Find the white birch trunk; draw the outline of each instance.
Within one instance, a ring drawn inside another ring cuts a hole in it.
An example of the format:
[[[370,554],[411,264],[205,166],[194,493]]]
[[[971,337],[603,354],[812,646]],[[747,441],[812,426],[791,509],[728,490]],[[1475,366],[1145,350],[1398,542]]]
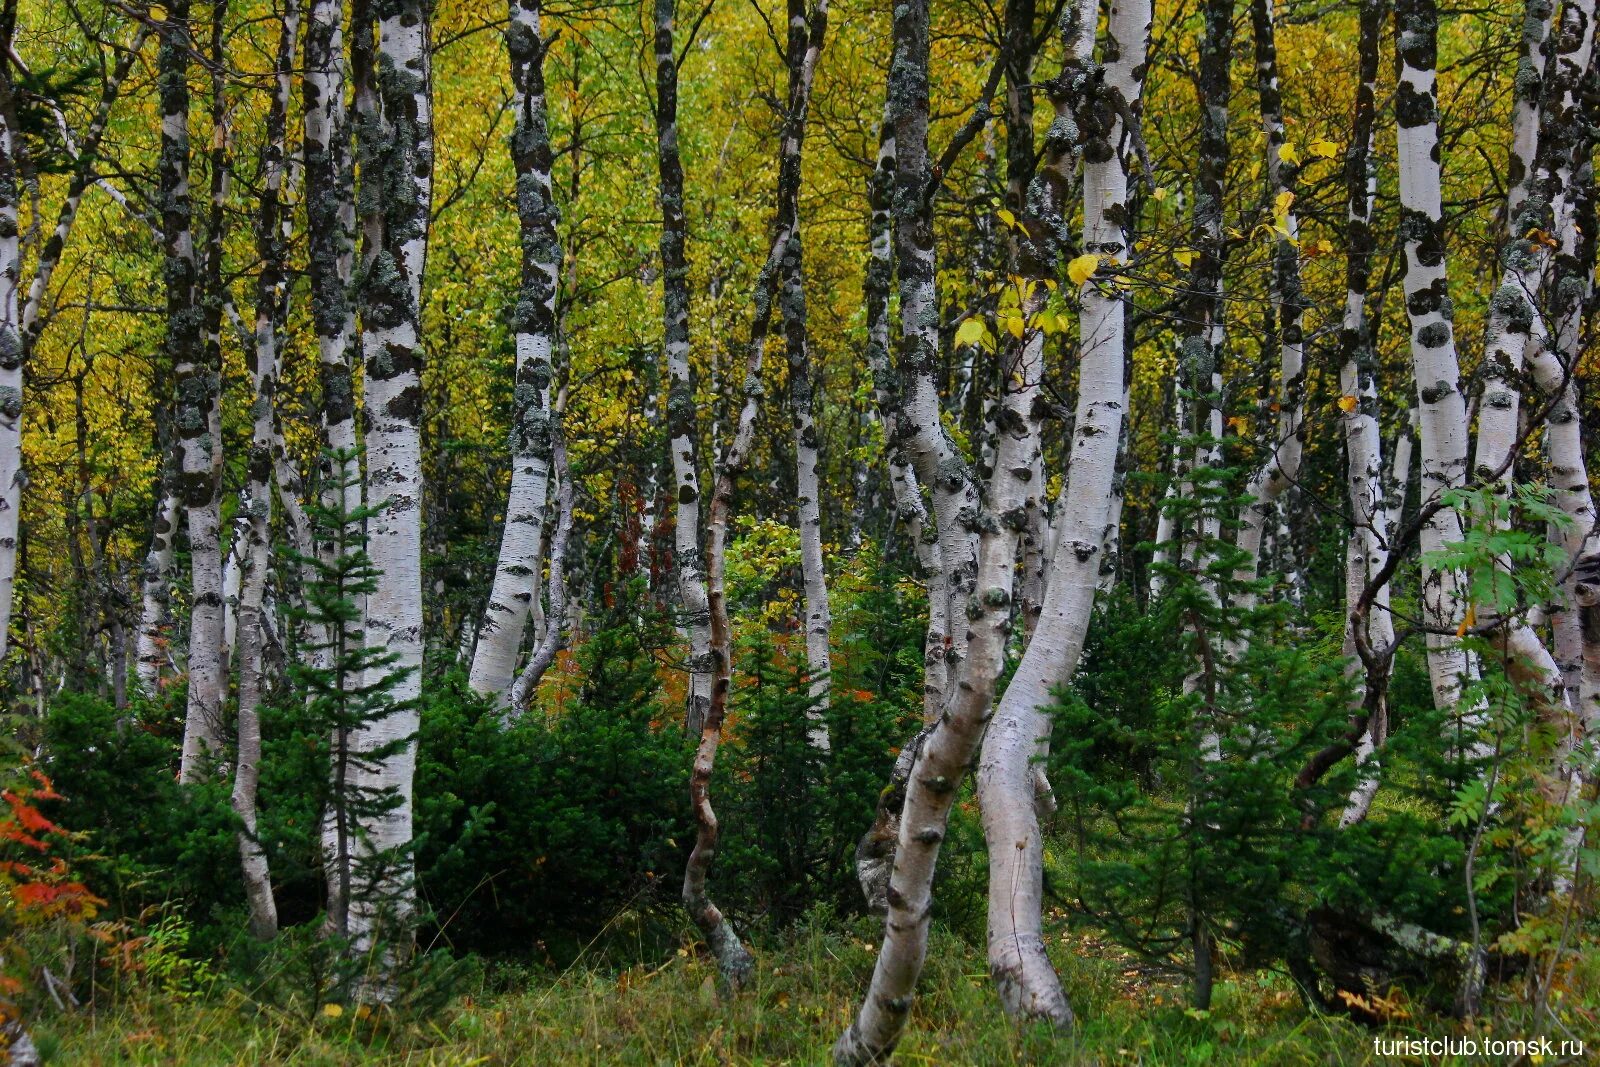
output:
[[[381,119],[362,155],[374,165],[363,180],[377,182],[396,203],[384,203],[376,228],[380,237],[365,276],[362,297],[367,465],[365,497],[378,512],[368,521],[368,552],[380,574],[365,609],[365,642],[397,658],[382,673],[402,672],[390,693],[397,710],[354,732],[350,743],[356,752],[370,752],[395,743],[399,748],[362,777],[367,788],[390,791],[395,805],[360,828],[360,848],[389,866],[379,883],[348,903],[352,947],[359,956],[381,944],[390,955],[406,952],[416,896],[409,850],[413,835],[412,799],[423,653],[421,559],[421,382],[420,295],[426,250],[433,150],[427,4],[422,0],[402,0],[384,7],[378,26],[377,95]]]
[[[509,703],[509,691],[542,569],[543,533],[556,428],[549,405],[556,334],[556,303],[562,252],[556,230],[558,215],[551,180],[552,157],[546,111],[540,0],[511,0],[507,41],[511,64],[515,126],[511,141],[523,251],[521,285],[513,315],[517,360],[511,440],[512,470],[502,541],[493,585],[479,631],[468,682],[475,691],[494,696],[504,706]]]
[[[690,367],[689,297],[683,174],[677,129],[678,78],[674,39],[675,0],[654,0],[654,42],[656,69],[656,134],[662,228],[660,240],[663,289],[663,341],[669,378],[668,411],[669,449],[676,487],[675,563],[683,625],[689,644],[686,726],[691,735],[701,732],[709,706],[712,677],[710,618],[705,560],[701,545],[695,392]]]
[[[1467,469],[1467,413],[1449,308],[1441,193],[1441,173],[1435,67],[1438,14],[1433,0],[1396,0],[1395,15],[1400,70],[1396,104],[1399,187],[1406,268],[1403,279],[1411,338],[1411,359],[1418,392],[1422,507],[1445,491],[1465,484]],[[1427,637],[1429,673],[1436,707],[1445,712],[1456,708],[1462,679],[1471,667],[1459,641],[1432,633]],[[1460,575],[1423,563],[1424,620],[1435,630],[1454,631],[1465,614]],[[1424,559],[1463,537],[1459,516],[1453,509],[1442,508],[1424,525],[1420,539]]]
[[[1043,937],[1043,840],[1039,822],[1040,774],[1036,759],[1048,751],[1052,689],[1070,679],[1082,650],[1099,581],[1101,555],[1112,504],[1118,449],[1124,415],[1125,313],[1115,289],[1092,280],[1081,287],[1079,389],[1065,492],[1059,504],[1058,542],[1051,557],[1040,618],[989,727],[978,769],[978,786],[989,853],[988,959],[1002,1006],[1013,1018],[1045,1020],[1060,1027],[1072,1024],[1071,1009],[1046,952]],[[1084,250],[1113,270],[1127,262],[1127,134],[1121,113],[1138,114],[1151,12],[1149,0],[1117,0],[1110,10],[1103,95],[1076,111],[1094,118],[1080,123],[1084,159]],[[1061,80],[1084,77],[1094,42],[1095,10],[1092,0],[1080,7],[1076,29],[1063,35],[1071,61]],[[1047,136],[1046,155],[1064,156],[1068,174],[1073,146],[1055,145]],[[1069,95],[1058,106],[1075,103]]]

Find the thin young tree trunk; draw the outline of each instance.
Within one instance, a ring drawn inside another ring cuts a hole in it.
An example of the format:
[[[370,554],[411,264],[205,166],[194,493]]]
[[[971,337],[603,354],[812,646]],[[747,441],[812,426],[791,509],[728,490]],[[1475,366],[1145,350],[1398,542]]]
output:
[[[780,265],[782,281],[779,303],[784,330],[796,466],[796,512],[801,552],[805,643],[811,700],[809,736],[812,746],[827,752],[830,740],[824,716],[829,700],[831,663],[829,646],[831,624],[822,541],[818,435],[813,410],[815,383],[809,354],[807,310],[799,204],[802,150],[811,86],[826,27],[828,0],[820,0],[808,15],[805,0],[788,0],[789,103],[783,133],[781,166],[792,165],[792,179],[780,182],[780,196],[790,201],[779,209],[788,219],[788,237]]]
[[[506,37],[511,64],[515,126],[511,140],[522,242],[521,286],[513,316],[517,362],[511,437],[512,473],[499,558],[469,674],[471,688],[506,703],[532,602],[537,598],[543,551],[543,532],[552,458],[558,432],[549,405],[556,334],[556,301],[562,253],[557,232],[558,214],[551,179],[552,154],[546,111],[543,63],[546,44],[541,31],[541,0],[510,0],[510,22]]]
[[[152,518],[150,543],[141,571],[141,607],[136,644],[136,672],[142,691],[152,696],[157,690],[162,672],[168,664],[171,635],[170,596],[171,575],[174,559],[174,538],[182,500],[168,484],[167,462],[163,461],[154,514]]]
[[[1039,818],[1039,759],[1048,749],[1051,691],[1071,677],[1081,652],[1099,582],[1101,552],[1111,507],[1125,396],[1125,313],[1117,291],[1092,279],[1081,287],[1079,390],[1056,549],[1051,558],[1040,618],[985,737],[977,777],[989,855],[988,958],[1003,1009],[1013,1017],[1070,1026],[1073,1012],[1046,953],[1042,930],[1043,844]],[[1077,9],[1077,22],[1062,31],[1069,64],[1049,87],[1058,117],[1044,146],[1047,164],[1041,176],[1054,188],[1054,219],[1042,220],[1047,230],[1060,223],[1062,193],[1078,145],[1056,141],[1063,117],[1076,115],[1084,163],[1083,250],[1113,270],[1126,262],[1130,240],[1126,207],[1130,134],[1121,116],[1139,114],[1151,8],[1148,0],[1118,0],[1111,7],[1102,90],[1088,89],[1097,7],[1089,0]]]
[[[1366,307],[1373,250],[1372,220],[1377,188],[1377,171],[1370,161],[1373,148],[1380,41],[1388,0],[1364,0],[1360,11],[1359,74],[1352,134],[1345,161],[1347,216],[1346,298],[1339,342],[1344,356],[1340,379],[1347,466],[1347,496],[1353,525],[1347,538],[1345,648],[1353,673],[1363,670],[1356,653],[1356,608],[1365,586],[1376,574],[1389,547],[1389,518],[1384,490],[1376,353]],[[1367,765],[1386,738],[1385,710],[1381,705],[1368,722],[1355,756],[1366,772],[1353,791],[1340,818],[1340,826],[1350,826],[1364,818],[1379,784],[1374,766]],[[1364,619],[1368,646],[1386,649],[1393,640],[1393,622],[1388,609],[1389,591],[1386,583]],[[1360,695],[1353,698],[1352,714],[1360,714],[1364,701]]]
[[[257,807],[262,739],[259,709],[263,690],[265,625],[263,605],[270,564],[274,461],[278,440],[275,405],[280,358],[279,347],[286,247],[281,197],[287,161],[286,124],[299,24],[299,0],[286,0],[261,158],[262,188],[258,210],[256,240],[261,267],[257,282],[255,331],[249,351],[255,398],[247,484],[240,502],[243,542],[238,617],[239,673],[238,704],[238,757],[231,799],[242,826],[238,843],[252,935],[264,941],[277,935],[278,921],[267,858],[257,835]]]
[[[14,590],[20,497],[24,479],[21,434],[25,367],[46,321],[41,312],[49,286],[77,217],[83,194],[94,181],[98,150],[120,91],[150,32],[142,23],[108,75],[92,118],[76,146],[76,159],[51,233],[42,246],[24,299],[21,295],[21,251],[17,223],[20,191],[15,123],[15,105],[8,64],[0,72],[0,658],[7,652]]]
[[[761,374],[766,342],[770,332],[774,295],[783,286],[782,302],[796,299],[789,287],[800,283],[797,238],[803,135],[815,69],[826,29],[827,1],[821,0],[808,18],[803,4],[791,0],[788,48],[790,70],[788,99],[781,131],[774,239],[752,295],[751,335],[746,350],[745,374],[734,432],[718,462],[707,524],[708,601],[713,672],[711,693],[691,774],[690,793],[696,820],[696,840],[685,869],[683,896],[686,908],[715,954],[724,988],[736,989],[748,979],[754,963],[731,923],[711,899],[705,882],[719,843],[720,827],[711,803],[710,784],[730,694],[732,674],[732,636],[725,589],[725,559],[736,480],[744,471],[754,439],[761,395]],[[790,322],[789,343],[804,344],[804,322],[795,330]],[[785,308],[785,316],[804,313],[803,302],[794,313]]]
[[[362,847],[387,867],[381,882],[348,903],[353,946],[358,956],[383,943],[391,954],[406,952],[415,899],[412,861],[407,851],[413,839],[412,799],[423,651],[421,560],[421,373],[420,296],[427,245],[433,153],[429,4],[424,0],[395,0],[377,8],[377,122],[362,129],[363,182],[370,182],[376,217],[366,221],[378,238],[364,273],[360,302],[363,324],[367,464],[365,497],[376,512],[368,521],[369,555],[380,574],[365,607],[365,641],[395,658],[381,673],[401,672],[390,693],[396,710],[352,733],[351,748],[360,753],[395,748],[363,776],[366,788],[389,791],[394,805],[361,828]]]
[[[1299,231],[1297,213],[1293,207],[1298,164],[1282,158],[1285,136],[1274,29],[1274,0],[1251,0],[1257,85],[1266,149],[1266,172],[1278,230],[1273,248],[1272,291],[1280,353],[1276,431],[1270,455],[1254,474],[1244,492],[1252,499],[1244,508],[1235,544],[1250,557],[1235,576],[1245,583],[1254,579],[1258,570],[1262,537],[1267,516],[1284,491],[1297,481],[1303,453],[1302,412],[1306,387],[1301,316],[1307,305],[1301,285],[1299,266]],[[1253,604],[1254,594],[1245,590],[1236,598],[1244,608]]]
[[[668,414],[669,448],[676,486],[675,561],[684,628],[690,645],[686,726],[691,735],[699,735],[705,724],[712,682],[710,619],[705,561],[701,545],[695,393],[690,364],[689,297],[683,174],[677,120],[678,96],[678,62],[674,41],[675,0],[654,0],[654,47],[656,66],[656,135],[662,227],[660,241],[663,289],[663,340],[669,377]]]
[[[0,656],[4,655],[9,639],[9,625],[14,593],[22,469],[22,401],[24,354],[20,301],[22,248],[19,231],[19,206],[23,189],[19,165],[14,95],[10,81],[9,64],[0,57]]]
[[[541,679],[552,664],[565,639],[568,599],[565,563],[573,524],[574,485],[568,464],[565,439],[558,435],[554,444],[553,474],[557,484],[556,505],[557,514],[556,525],[550,548],[549,609],[547,625],[527,664],[512,687],[510,704],[513,714],[519,714],[528,707]]]

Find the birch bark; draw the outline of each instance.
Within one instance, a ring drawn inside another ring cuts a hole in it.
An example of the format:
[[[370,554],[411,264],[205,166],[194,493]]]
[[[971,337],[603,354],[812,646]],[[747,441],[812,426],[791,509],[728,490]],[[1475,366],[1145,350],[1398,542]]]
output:
[[[379,884],[348,903],[353,950],[363,955],[380,943],[393,953],[406,950],[416,893],[409,850],[413,836],[412,798],[422,661],[421,508],[422,485],[420,443],[422,347],[420,333],[420,296],[427,245],[433,149],[428,3],[424,0],[387,0],[377,5],[376,115],[360,130],[363,171],[362,205],[377,239],[361,278],[367,465],[365,496],[376,512],[368,522],[368,552],[380,574],[365,604],[365,642],[397,658],[383,673],[399,672],[391,713],[353,732],[351,747],[359,753],[395,749],[361,777],[368,788],[389,791],[394,805],[361,828],[361,847],[388,867]]]
[[[262,187],[258,209],[256,239],[261,266],[257,284],[254,338],[248,350],[255,397],[246,486],[240,500],[242,551],[237,633],[239,658],[237,761],[231,797],[232,806],[243,827],[237,838],[251,933],[260,940],[270,939],[277,934],[278,916],[270,879],[268,859],[257,834],[257,806],[262,748],[260,709],[264,680],[265,621],[264,600],[270,563],[274,471],[278,440],[275,405],[279,367],[286,249],[282,197],[287,158],[286,127],[299,24],[299,0],[285,0],[260,166]]]
[[[1073,1021],[1069,1003],[1046,953],[1042,932],[1043,848],[1037,797],[1048,795],[1048,785],[1040,789],[1037,758],[1048,751],[1050,691],[1070,678],[1082,649],[1099,580],[1101,554],[1112,505],[1118,447],[1124,415],[1125,313],[1116,289],[1092,279],[1079,288],[1080,312],[1079,389],[1055,551],[1051,556],[1040,617],[986,735],[977,774],[990,859],[988,928],[990,969],[1003,1007],[1010,1016],[1068,1026]],[[1130,243],[1127,192],[1131,132],[1122,115],[1139,115],[1151,10],[1148,0],[1117,0],[1112,4],[1103,53],[1107,61],[1098,71],[1091,62],[1097,7],[1089,0],[1063,30],[1063,47],[1070,61],[1048,88],[1058,116],[1045,141],[1044,186],[1061,182],[1052,194],[1036,183],[1029,204],[1047,204],[1061,227],[1061,194],[1078,150],[1084,159],[1083,249],[1113,272],[1126,262]],[[1081,143],[1059,141],[1064,118],[1074,121]]]
[[[498,564],[472,662],[469,683],[476,691],[493,696],[505,706],[542,568],[543,531],[555,437],[559,434],[549,404],[556,336],[556,302],[562,253],[557,232],[559,212],[554,201],[551,174],[553,158],[547,122],[543,63],[546,46],[541,27],[541,0],[511,0],[507,43],[511,63],[515,125],[511,141],[522,244],[522,278],[513,318],[517,358],[511,438],[512,474]]]
[[[695,391],[690,363],[689,297],[683,174],[678,131],[678,62],[674,41],[675,0],[654,0],[654,48],[656,67],[656,135],[662,229],[660,239],[663,291],[663,339],[669,379],[668,408],[669,451],[676,484],[675,567],[689,649],[686,727],[691,735],[701,734],[708,712],[712,679],[710,620],[705,559],[701,546]]]

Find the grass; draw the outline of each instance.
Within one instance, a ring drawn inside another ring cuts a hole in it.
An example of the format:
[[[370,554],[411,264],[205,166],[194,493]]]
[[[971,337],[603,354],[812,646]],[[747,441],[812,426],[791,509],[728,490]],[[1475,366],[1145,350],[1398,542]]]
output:
[[[33,1031],[49,1062],[63,1064],[503,1065],[518,1064],[670,1065],[824,1064],[835,1036],[849,1023],[873,964],[874,921],[833,921],[806,926],[761,952],[756,978],[737,999],[722,1003],[715,993],[714,967],[687,942],[662,963],[621,968],[575,966],[559,974],[503,968],[476,979],[442,1011],[425,1020],[380,1017],[350,1010],[333,1017],[313,1002],[272,1006],[266,996],[220,981],[201,994],[129,995],[113,1010],[38,1020]],[[946,932],[935,932],[916,1007],[896,1062],[984,1066],[1022,1064],[1184,1064],[1349,1065],[1404,1062],[1375,1055],[1372,1031],[1343,1018],[1306,1014],[1286,977],[1268,974],[1230,976],[1219,984],[1211,1013],[1186,1010],[1185,989],[1092,937],[1058,929],[1051,944],[1081,1023],[1072,1036],[1010,1025],[997,1010],[981,949]],[[1397,1019],[1384,1035],[1442,1037],[1463,1033],[1459,1023],[1420,1017]],[[1476,1023],[1479,1036],[1529,1037],[1510,1014]],[[1594,1011],[1567,1011],[1568,1025],[1600,1046]],[[1600,971],[1592,955],[1578,970]]]

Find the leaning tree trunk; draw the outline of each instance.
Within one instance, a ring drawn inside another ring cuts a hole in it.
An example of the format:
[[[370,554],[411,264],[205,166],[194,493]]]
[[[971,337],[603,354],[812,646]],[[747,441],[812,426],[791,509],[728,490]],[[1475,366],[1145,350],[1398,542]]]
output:
[[[507,43],[511,64],[515,126],[511,140],[522,248],[521,286],[513,316],[517,361],[511,432],[512,474],[498,564],[468,677],[471,687],[506,704],[531,606],[539,594],[545,514],[555,436],[559,431],[552,418],[549,403],[556,338],[556,301],[562,252],[557,233],[558,212],[551,182],[552,154],[546,112],[543,61],[547,44],[542,35],[540,0],[511,0]]]
[[[1435,68],[1438,15],[1434,0],[1397,0],[1395,7],[1399,75],[1396,99],[1398,170],[1405,268],[1403,280],[1411,337],[1410,354],[1418,392],[1422,507],[1431,504],[1442,492],[1465,485],[1467,466],[1467,414],[1448,303]],[[1463,537],[1458,513],[1441,507],[1422,528],[1424,618],[1432,630],[1448,633],[1460,623],[1465,607],[1459,574],[1430,564],[1431,555]],[[1436,707],[1446,712],[1456,707],[1462,679],[1469,669],[1468,656],[1458,641],[1431,632],[1427,639],[1429,672]]]
[[[299,23],[298,0],[287,0],[284,6],[273,88],[260,160],[261,188],[256,237],[261,266],[257,281],[255,330],[249,351],[255,398],[246,487],[240,501],[243,540],[237,631],[239,656],[238,717],[238,757],[230,802],[241,823],[238,844],[251,933],[263,941],[277,935],[278,919],[267,857],[258,837],[258,796],[262,739],[260,708],[263,688],[266,627],[263,602],[270,568],[274,468],[278,444],[276,400],[287,245],[281,199],[287,162],[286,125]]]
[[[676,484],[675,563],[683,621],[690,647],[686,726],[691,736],[701,733],[709,707],[712,676],[710,623],[705,562],[701,547],[695,394],[690,364],[689,297],[683,174],[677,122],[678,62],[674,42],[675,0],[654,0],[654,44],[656,67],[656,139],[662,226],[660,244],[663,290],[663,340],[669,377],[668,414],[669,451]]]
[[[1345,160],[1347,215],[1346,298],[1339,343],[1344,357],[1340,380],[1347,467],[1347,494],[1352,526],[1347,539],[1345,651],[1353,671],[1361,671],[1354,626],[1363,624],[1368,647],[1388,648],[1394,637],[1387,582],[1377,592],[1372,611],[1356,616],[1357,604],[1367,583],[1376,575],[1389,548],[1390,519],[1384,486],[1376,352],[1366,306],[1373,250],[1372,221],[1377,188],[1377,170],[1371,163],[1381,31],[1388,0],[1364,0],[1360,14],[1359,68],[1352,136]],[[1381,704],[1369,718],[1356,755],[1366,772],[1352,793],[1339,820],[1344,827],[1364,819],[1378,785],[1374,756],[1386,737],[1386,711]],[[1356,696],[1351,714],[1361,714],[1363,698]]]
[[[1040,788],[1038,759],[1048,750],[1052,690],[1070,679],[1081,653],[1099,581],[1101,551],[1111,510],[1125,399],[1125,308],[1114,286],[1092,278],[1080,287],[1079,389],[1056,548],[1051,556],[1040,617],[986,735],[977,777],[989,855],[988,956],[1002,1006],[1011,1017],[1071,1026],[1073,1012],[1046,953],[1042,927],[1043,845],[1038,808],[1049,787]],[[1117,0],[1110,11],[1103,88],[1089,86],[1096,8],[1091,0],[1079,8],[1077,24],[1063,35],[1069,63],[1049,88],[1059,116],[1046,140],[1045,184],[1055,186],[1053,219],[1042,219],[1045,230],[1061,224],[1061,190],[1070,179],[1073,144],[1056,141],[1063,117],[1076,116],[1084,164],[1083,250],[1113,272],[1126,262],[1130,242],[1127,195],[1130,132],[1123,117],[1139,115],[1151,10],[1149,0]]]
[[[833,1046],[836,1064],[876,1064],[888,1058],[903,1032],[925,955],[931,918],[933,878],[951,807],[981,740],[1001,670],[1010,622],[1018,530],[1029,486],[1023,476],[1038,445],[1032,408],[1039,391],[1042,360],[1006,368],[1004,406],[989,508],[972,518],[982,529],[979,546],[978,591],[967,607],[969,642],[952,699],[919,750],[909,776],[887,899],[885,934],[870,984],[857,1017]]]
[[[365,605],[365,641],[395,658],[392,665],[375,669],[375,674],[396,675],[391,713],[352,732],[351,745],[355,752],[389,752],[362,776],[364,788],[388,792],[393,806],[359,829],[362,847],[384,868],[379,882],[348,904],[353,948],[359,955],[382,943],[393,954],[408,948],[415,893],[410,847],[413,839],[412,799],[423,653],[421,559],[421,376],[420,295],[427,245],[433,152],[429,4],[424,0],[396,0],[379,8],[376,82],[377,122],[362,129],[363,182],[372,182],[369,198],[379,217],[366,219],[377,239],[364,274],[360,302],[363,324],[367,466],[365,496],[375,513],[367,522],[369,554],[379,575]]]

